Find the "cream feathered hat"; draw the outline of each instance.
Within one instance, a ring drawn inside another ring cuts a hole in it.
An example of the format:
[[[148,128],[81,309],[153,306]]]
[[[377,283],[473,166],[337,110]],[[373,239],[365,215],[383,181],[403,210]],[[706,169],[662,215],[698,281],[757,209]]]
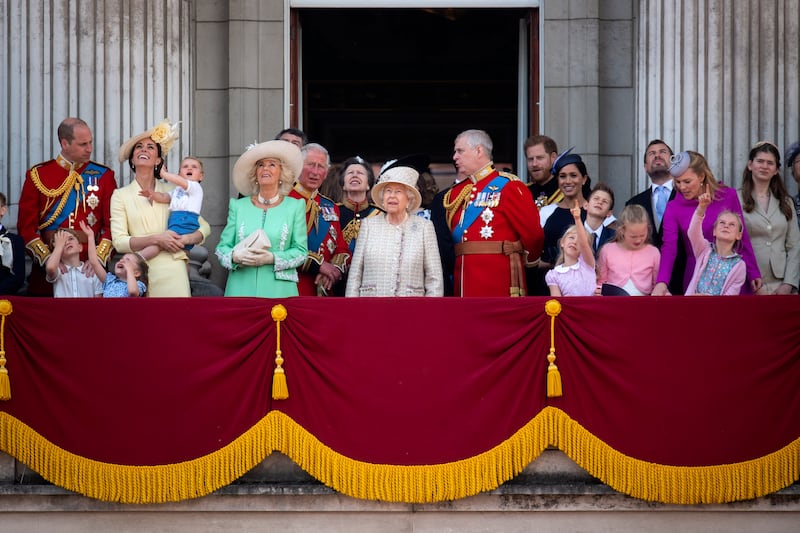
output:
[[[254,193],[254,187],[250,181],[249,176],[255,164],[262,159],[271,158],[279,160],[292,175],[291,179],[296,181],[303,169],[303,159],[300,149],[292,143],[282,140],[272,140],[248,146],[246,150],[239,158],[234,165],[232,173],[232,182],[237,191],[244,196],[248,196]]]
[[[118,157],[120,162],[128,161],[131,157],[134,146],[143,139],[150,138],[161,147],[161,157],[163,160],[172,147],[174,143],[179,137],[178,123],[172,124],[166,118],[158,124],[146,131],[132,137],[123,143],[119,150]]]

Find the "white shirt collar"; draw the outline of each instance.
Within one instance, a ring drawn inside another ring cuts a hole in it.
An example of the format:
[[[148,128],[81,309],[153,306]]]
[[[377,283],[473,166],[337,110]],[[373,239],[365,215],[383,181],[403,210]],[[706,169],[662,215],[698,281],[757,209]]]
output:
[[[569,271],[570,270],[578,270],[580,267],[580,261],[579,261],[574,264],[569,266],[564,265],[563,263],[554,267],[554,271],[555,270],[559,273],[565,273]]]
[[[603,223],[595,230],[590,227],[586,221],[584,221],[584,227],[586,231],[590,234],[595,234],[599,238],[601,234],[604,227]]]

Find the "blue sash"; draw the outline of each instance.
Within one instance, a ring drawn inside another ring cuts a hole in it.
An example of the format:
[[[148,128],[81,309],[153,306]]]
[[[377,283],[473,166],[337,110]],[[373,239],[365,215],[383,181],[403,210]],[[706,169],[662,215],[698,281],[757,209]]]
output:
[[[454,243],[460,243],[466,230],[469,228],[487,207],[496,207],[499,202],[499,196],[502,189],[510,180],[502,175],[498,175],[479,193],[473,201],[468,204],[464,211],[464,215],[461,222],[455,226],[452,232]]]
[[[69,191],[67,199],[60,213],[47,228],[41,228],[44,230],[53,230],[59,228],[64,221],[76,210],[76,207],[85,194],[85,189],[81,186],[79,199],[79,191],[73,186]],[[91,185],[96,185],[99,178],[106,172],[106,168],[90,162],[81,174],[84,184],[88,181]],[[51,217],[61,202],[56,202],[42,219],[47,221]]]
[[[319,212],[317,215],[317,223],[311,226],[311,229],[308,234],[308,247],[309,251],[317,251],[328,234],[330,227],[330,222],[327,218],[335,214],[335,204],[326,198],[320,196]],[[306,201],[314,201],[312,198]]]

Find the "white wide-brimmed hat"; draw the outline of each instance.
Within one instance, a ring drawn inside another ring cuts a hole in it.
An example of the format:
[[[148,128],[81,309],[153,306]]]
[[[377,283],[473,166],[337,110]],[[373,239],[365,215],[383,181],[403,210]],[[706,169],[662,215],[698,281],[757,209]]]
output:
[[[134,147],[139,141],[150,138],[161,147],[161,156],[163,160],[172,147],[174,143],[179,137],[178,123],[171,124],[167,118],[160,122],[160,123],[148,130],[132,137],[123,143],[119,149],[118,158],[120,162],[124,162],[130,159]]]
[[[404,185],[411,194],[411,200],[409,203],[408,210],[413,213],[419,209],[422,200],[420,192],[417,190],[416,185],[420,174],[412,167],[398,166],[386,170],[379,178],[378,182],[373,188],[371,192],[373,202],[379,206],[383,206],[383,191],[386,185],[391,183]]]
[[[262,143],[251,145],[239,158],[234,165],[232,173],[232,181],[238,192],[244,196],[251,196],[254,192],[254,187],[249,177],[252,170],[256,163],[262,159],[271,158],[279,160],[291,175],[290,180],[296,180],[302,172],[303,166],[303,158],[300,150],[296,145],[284,140],[271,140]]]

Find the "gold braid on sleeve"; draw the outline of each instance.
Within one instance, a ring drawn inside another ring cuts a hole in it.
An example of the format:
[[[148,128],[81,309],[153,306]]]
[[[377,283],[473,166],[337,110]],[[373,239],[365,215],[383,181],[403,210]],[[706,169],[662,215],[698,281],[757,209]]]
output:
[[[111,254],[113,248],[112,244],[110,240],[104,238],[96,247],[96,251],[99,261],[104,265],[102,266],[107,266],[108,259]]]

